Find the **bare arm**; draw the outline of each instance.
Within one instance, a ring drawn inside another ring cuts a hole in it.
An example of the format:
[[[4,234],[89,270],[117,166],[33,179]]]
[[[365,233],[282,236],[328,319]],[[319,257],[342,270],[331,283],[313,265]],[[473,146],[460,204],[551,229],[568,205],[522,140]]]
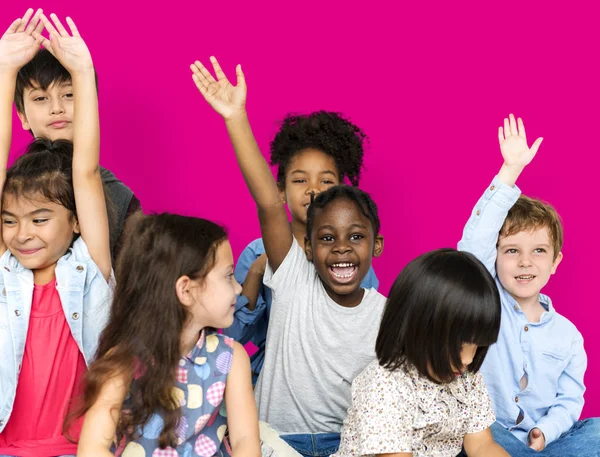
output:
[[[126,395],[128,391],[128,379],[124,376],[116,376],[111,378],[102,388],[98,398],[92,407],[86,413],[78,447],[78,457],[95,457],[112,456],[110,449],[114,442],[118,422],[121,408]]]
[[[266,254],[263,254],[257,258],[249,269],[243,284],[242,285],[242,291],[241,295],[244,295],[248,301],[247,308],[253,311],[256,305],[262,284],[267,260]]]
[[[72,78],[74,95],[73,182],[80,231],[92,258],[107,281],[112,269],[110,250],[108,216],[99,165],[99,126],[98,103],[94,69],[91,56],[73,21],[67,17],[67,22],[71,30],[71,37],[55,15],[51,15],[56,28],[43,15],[44,24],[52,39],[44,44],[69,72]]]
[[[480,432],[465,435],[463,443],[467,457],[510,457],[510,455],[499,445],[494,441],[490,427]]]
[[[293,236],[283,201],[280,197],[276,182],[257,144],[251,129],[245,108],[247,90],[244,75],[239,64],[236,69],[237,86],[233,86],[227,79],[216,59],[212,56],[211,61],[217,77],[216,81],[207,69],[198,61],[191,65],[194,82],[206,100],[224,119],[241,170],[249,190],[257,205],[262,235],[269,263],[275,272],[285,258],[293,242]]]
[[[8,159],[10,151],[12,136],[12,105],[15,89],[17,75],[20,69],[35,56],[42,40],[40,33],[43,29],[43,23],[39,20],[43,10],[39,9],[34,16],[33,9],[28,9],[24,16],[14,21],[0,39],[0,202],[2,195],[2,190],[5,183]],[[0,255],[6,251],[6,247],[0,235]]]
[[[233,360],[225,391],[225,399],[226,405],[232,405],[227,411],[227,420],[233,455],[237,457],[260,457],[261,453],[260,446],[257,410],[251,380],[251,372],[249,359],[245,350],[239,343],[234,342]]]

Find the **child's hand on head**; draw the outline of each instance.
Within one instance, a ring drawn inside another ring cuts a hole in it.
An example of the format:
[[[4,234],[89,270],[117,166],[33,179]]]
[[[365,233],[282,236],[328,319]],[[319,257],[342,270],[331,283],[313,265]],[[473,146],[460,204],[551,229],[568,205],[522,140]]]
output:
[[[71,31],[71,35],[67,31],[55,14],[51,14],[51,18],[54,23],[54,26],[46,16],[42,14],[41,16],[44,26],[50,35],[50,40],[43,38],[43,46],[56,57],[56,58],[67,70],[71,74],[93,71],[93,64],[90,52],[84,41],[81,37],[75,24],[71,18],[67,16],[66,21]]]
[[[44,26],[40,19],[42,15],[42,10],[38,9],[33,15],[33,9],[29,8],[23,17],[15,20],[0,39],[0,70],[18,71],[32,59],[38,51],[44,39],[41,35]]]
[[[192,77],[197,87],[206,100],[216,112],[217,112],[226,120],[234,118],[237,115],[245,113],[245,107],[247,91],[244,75],[239,64],[236,68],[237,85],[233,86],[228,80],[215,57],[210,57],[217,79],[216,81],[213,77],[201,62],[197,61],[190,66],[193,73]]]
[[[499,143],[504,162],[501,170],[498,176],[502,182],[508,185],[513,186],[521,172],[533,159],[537,152],[544,138],[538,138],[529,149],[528,147],[525,129],[522,119],[518,118],[515,122],[514,114],[510,114],[508,119],[504,118],[504,127],[499,127]]]

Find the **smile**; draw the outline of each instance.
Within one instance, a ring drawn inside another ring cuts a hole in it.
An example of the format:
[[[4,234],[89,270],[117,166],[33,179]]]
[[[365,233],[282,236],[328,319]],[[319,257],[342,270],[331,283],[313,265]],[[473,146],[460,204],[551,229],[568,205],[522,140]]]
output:
[[[521,275],[514,278],[518,281],[530,281],[532,280],[537,276],[533,275]]]
[[[42,249],[40,248],[36,248],[38,249],[33,249],[23,250],[19,249],[18,252],[22,255],[31,255],[36,253]]]
[[[350,282],[356,277],[358,270],[357,266],[354,263],[344,262],[332,264],[329,268],[332,276],[337,282],[346,283]]]

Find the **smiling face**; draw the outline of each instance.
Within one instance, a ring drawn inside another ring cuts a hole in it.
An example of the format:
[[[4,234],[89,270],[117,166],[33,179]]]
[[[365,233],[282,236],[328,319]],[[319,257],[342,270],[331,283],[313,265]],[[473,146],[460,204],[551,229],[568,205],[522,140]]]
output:
[[[547,283],[550,277],[556,270],[562,259],[562,251],[555,255],[547,226],[535,229],[523,231],[507,236],[500,236],[497,249],[497,256],[496,267],[499,280],[507,291],[520,305],[538,300],[539,292]]]
[[[73,129],[72,125],[73,115],[73,90],[71,81],[59,83],[53,83],[45,91],[35,84],[23,91],[23,112],[18,112],[23,129],[32,131],[35,138],[44,137],[53,141],[58,139],[73,140]]]
[[[357,203],[346,198],[341,198],[331,202],[321,209],[316,209],[311,236],[311,240],[306,239],[305,248],[307,258],[313,262],[318,273],[329,296],[337,303],[343,306],[352,307],[359,304],[363,296],[363,291],[359,286],[371,267],[372,257],[381,255],[383,247],[383,238],[374,232],[372,223],[362,212]]]
[[[340,183],[340,179],[334,159],[329,155],[315,149],[307,149],[298,153],[290,160],[286,172],[284,187],[281,191],[281,195],[287,205],[292,216],[292,223],[306,224],[307,210],[311,200],[311,194],[316,195]]]
[[[73,240],[75,234],[79,232],[78,224],[72,212],[59,204],[45,200],[42,196],[30,199],[22,197],[16,198],[11,194],[7,194],[3,196],[2,221],[2,235],[5,245],[24,267],[34,271],[34,279],[37,284],[48,283],[54,276],[54,269],[58,260],[67,252]]]

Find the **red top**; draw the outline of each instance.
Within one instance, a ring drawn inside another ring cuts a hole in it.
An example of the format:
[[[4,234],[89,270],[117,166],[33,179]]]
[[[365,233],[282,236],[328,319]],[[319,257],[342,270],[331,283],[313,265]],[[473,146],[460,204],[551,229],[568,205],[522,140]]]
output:
[[[31,314],[13,410],[6,426],[0,436],[0,455],[5,454],[26,457],[49,457],[67,454],[76,454],[83,418],[77,419],[69,429],[68,436],[75,440],[75,444],[71,443],[63,434],[63,423],[70,406],[71,399],[77,397],[82,393],[81,379],[86,370],[84,358],[72,336],[63,311],[56,285],[56,279],[45,285],[34,285]]]

